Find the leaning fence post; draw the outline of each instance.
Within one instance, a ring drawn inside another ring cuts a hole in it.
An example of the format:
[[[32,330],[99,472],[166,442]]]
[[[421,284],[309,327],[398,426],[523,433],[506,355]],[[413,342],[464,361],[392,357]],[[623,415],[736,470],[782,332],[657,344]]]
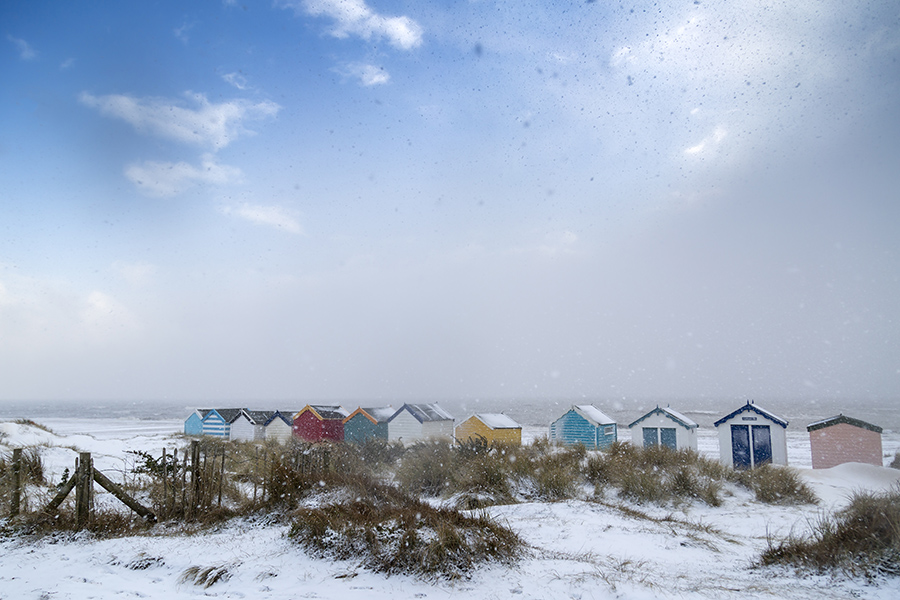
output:
[[[12,467],[13,471],[13,492],[11,500],[10,512],[10,516],[14,517],[18,516],[20,510],[21,490],[21,470],[22,448],[14,448],[12,457],[13,463]]]
[[[92,503],[93,475],[91,453],[87,452],[83,452],[79,454],[79,459],[76,471],[77,472],[76,487],[76,528],[80,530],[87,524],[89,517]]]

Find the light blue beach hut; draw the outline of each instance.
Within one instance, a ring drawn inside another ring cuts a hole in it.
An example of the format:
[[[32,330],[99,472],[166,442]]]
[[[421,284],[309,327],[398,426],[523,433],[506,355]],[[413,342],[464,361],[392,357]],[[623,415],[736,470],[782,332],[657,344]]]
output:
[[[210,410],[211,409],[195,409],[188,418],[184,421],[184,434],[197,436],[203,434],[203,419]]]
[[[617,424],[593,405],[576,405],[550,425],[550,441],[566,445],[582,444],[589,449],[602,449],[608,447],[617,440]]]

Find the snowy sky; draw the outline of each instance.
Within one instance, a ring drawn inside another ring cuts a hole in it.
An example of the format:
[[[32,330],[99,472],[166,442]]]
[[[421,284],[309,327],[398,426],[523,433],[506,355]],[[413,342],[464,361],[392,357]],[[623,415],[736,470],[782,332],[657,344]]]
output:
[[[654,398],[899,397],[900,383],[900,11],[896,2],[839,0],[626,2],[311,0],[195,2],[56,2],[11,0],[0,6],[0,399],[432,399],[463,397]]]

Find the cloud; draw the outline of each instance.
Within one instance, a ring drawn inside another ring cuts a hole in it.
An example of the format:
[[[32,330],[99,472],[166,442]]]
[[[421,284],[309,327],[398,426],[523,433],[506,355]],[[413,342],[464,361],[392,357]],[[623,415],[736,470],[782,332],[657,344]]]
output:
[[[243,174],[239,168],[216,163],[213,154],[204,154],[201,158],[201,166],[197,167],[185,162],[172,163],[166,162],[146,161],[129,165],[125,170],[125,176],[146,195],[156,197],[164,197],[176,195],[197,184],[227,185],[241,182]]]
[[[248,86],[246,78],[241,74],[237,72],[233,72],[231,73],[223,74],[222,79],[231,85],[238,89],[243,90],[247,89]]]
[[[283,208],[278,206],[265,206],[245,204],[237,207],[226,207],[222,209],[224,214],[236,216],[257,224],[266,225],[294,234],[299,234],[303,233],[302,227],[296,219],[290,212]]]
[[[727,136],[727,130],[723,127],[719,126],[709,135],[707,136],[696,145],[689,147],[684,150],[684,153],[690,155],[701,155],[715,149]]]
[[[204,94],[186,92],[185,96],[194,107],[184,106],[183,102],[160,98],[137,98],[126,95],[115,95],[97,96],[84,92],[78,97],[84,105],[98,109],[103,115],[124,120],[133,126],[136,130],[179,142],[201,146],[219,150],[241,136],[253,133],[243,127],[244,120],[274,117],[282,107],[273,102],[267,101],[254,104],[243,100],[235,100],[216,104],[209,102]]]
[[[346,66],[343,72],[349,76],[358,79],[361,85],[366,87],[385,84],[390,81],[390,75],[383,67],[379,67],[375,65],[360,63],[353,63]]]
[[[13,43],[17,47],[21,60],[34,60],[37,56],[37,52],[32,48],[30,44],[23,39],[14,37],[8,34],[7,36],[7,40]]]
[[[194,24],[192,23],[190,24],[186,23],[181,26],[173,30],[175,37],[179,39],[182,43],[187,44],[189,40],[188,31],[193,28]]]
[[[70,57],[63,61],[60,65],[60,70],[66,70],[70,68],[74,65],[76,61],[75,59]]]
[[[327,16],[337,21],[331,33],[334,37],[343,38],[354,35],[366,40],[384,37],[395,47],[406,50],[421,46],[423,29],[418,23],[406,16],[394,17],[386,17],[376,13],[362,0],[283,0],[282,5],[293,8],[297,12],[303,11],[312,16]]]
[[[96,341],[102,341],[109,337],[109,331],[131,331],[138,328],[138,323],[135,317],[124,305],[111,295],[96,290],[89,293],[82,306],[80,317],[82,324],[90,338]]]
[[[113,270],[118,273],[121,277],[131,285],[135,287],[141,287],[150,283],[153,277],[158,270],[156,266],[150,263],[143,262],[133,263],[122,261],[115,261],[112,266]]]

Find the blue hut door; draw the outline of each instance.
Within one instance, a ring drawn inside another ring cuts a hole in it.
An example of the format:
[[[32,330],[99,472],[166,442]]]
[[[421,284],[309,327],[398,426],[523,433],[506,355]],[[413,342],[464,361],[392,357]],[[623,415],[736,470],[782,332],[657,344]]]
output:
[[[735,469],[747,469],[752,466],[751,457],[750,434],[749,426],[745,425],[731,425],[732,454],[733,460],[733,465]]]
[[[642,427],[643,441],[643,447],[649,447],[656,446],[658,443],[658,428]]]
[[[677,445],[676,440],[676,430],[673,428],[660,428],[660,439],[661,445],[675,450]]]
[[[772,462],[772,451],[770,426],[752,425],[753,449],[753,464],[755,467],[770,463]]]

